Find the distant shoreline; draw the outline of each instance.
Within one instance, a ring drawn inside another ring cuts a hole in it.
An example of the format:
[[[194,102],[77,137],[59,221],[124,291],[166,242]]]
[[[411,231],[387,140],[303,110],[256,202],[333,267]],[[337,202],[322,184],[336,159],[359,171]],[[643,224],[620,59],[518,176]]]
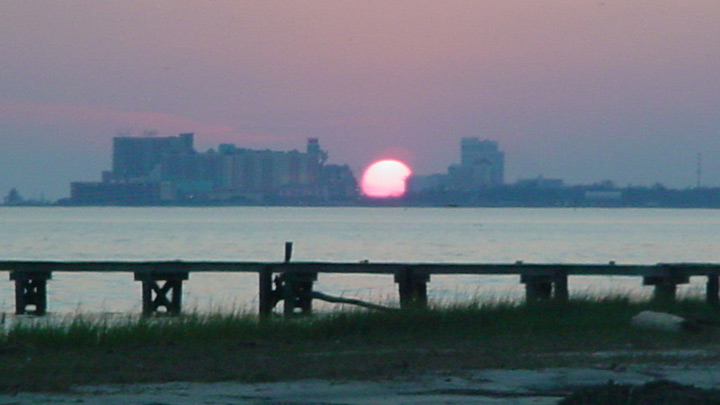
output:
[[[6,203],[0,206],[50,207],[54,206],[69,207],[109,206],[122,207],[223,207],[227,206],[326,207],[406,207],[489,208],[493,207],[506,208],[691,208],[709,209],[720,208],[720,188],[705,187],[681,189],[670,189],[663,186],[614,188],[589,185],[553,188],[538,188],[507,185],[503,186],[468,190],[428,190],[420,192],[409,192],[404,197],[390,198],[372,198],[361,196],[338,199],[326,199],[310,197],[285,197],[269,195],[218,200],[209,195],[168,200],[152,199],[134,199],[130,194],[119,197],[100,195],[94,200],[77,201],[72,198],[64,198],[54,201],[23,200]]]
[[[446,208],[451,209],[474,208],[570,208],[574,209],[595,208],[618,209],[720,209],[720,203],[703,205],[699,204],[671,205],[633,205],[591,204],[568,205],[516,204],[497,205],[493,204],[432,204],[386,200],[374,202],[334,204],[330,203],[316,204],[293,204],[289,203],[261,204],[198,203],[132,204],[76,204],[58,203],[36,204],[0,204],[1,208],[93,208],[103,207],[130,208],[134,207],[141,208],[205,208],[228,207],[264,207],[325,208]]]

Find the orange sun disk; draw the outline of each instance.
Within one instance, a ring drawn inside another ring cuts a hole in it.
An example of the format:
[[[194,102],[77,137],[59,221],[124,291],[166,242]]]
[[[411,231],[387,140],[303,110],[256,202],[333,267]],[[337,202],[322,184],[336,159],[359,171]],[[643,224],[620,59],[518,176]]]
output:
[[[382,160],[375,162],[365,169],[361,182],[362,193],[369,197],[379,198],[400,197],[405,194],[406,188],[406,180],[412,173],[411,169],[403,162],[396,160]]]

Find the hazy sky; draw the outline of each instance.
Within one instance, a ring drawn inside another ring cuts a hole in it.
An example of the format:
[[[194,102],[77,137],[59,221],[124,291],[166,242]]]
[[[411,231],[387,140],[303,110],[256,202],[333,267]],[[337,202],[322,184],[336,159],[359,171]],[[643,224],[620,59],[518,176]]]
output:
[[[68,196],[70,180],[100,180],[100,172],[111,167],[112,137],[121,132],[158,131],[162,136],[195,131],[197,149],[204,151],[223,142],[251,148],[286,150],[304,149],[307,137],[318,137],[333,163],[349,163],[359,179],[363,168],[379,158],[401,158],[420,174],[443,172],[459,159],[459,138],[470,136],[497,140],[506,154],[506,181],[538,176],[563,178],[569,183],[587,183],[610,179],[621,185],[662,183],[675,187],[694,186],[697,154],[702,152],[704,185],[720,186],[720,0],[630,0],[354,1],[52,1],[0,0],[0,195],[17,186],[25,198]]]

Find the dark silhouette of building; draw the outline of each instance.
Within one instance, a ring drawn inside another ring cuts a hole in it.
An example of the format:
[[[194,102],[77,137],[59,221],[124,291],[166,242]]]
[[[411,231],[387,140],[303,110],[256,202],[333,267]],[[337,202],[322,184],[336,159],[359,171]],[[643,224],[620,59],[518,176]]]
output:
[[[158,163],[168,156],[191,155],[195,154],[193,133],[185,133],[178,136],[160,137],[153,136],[133,137],[114,137],[113,142],[113,148],[112,171],[107,174],[106,180],[123,180],[127,181],[147,178]]]
[[[194,150],[192,132],[175,137],[116,137],[113,141],[113,171],[103,172],[103,182],[75,182],[71,184],[71,202],[77,204],[151,204],[181,202],[221,203],[226,202],[284,202],[300,201],[311,202],[353,198],[357,196],[357,183],[348,166],[326,165],[327,153],[321,149],[318,138],[309,138],[305,152],[294,150],[290,152],[239,148],[232,144],[221,144],[217,151],[211,150],[205,153],[198,153]]]
[[[437,191],[448,190],[475,190],[504,185],[504,173],[505,153],[499,150],[498,142],[490,140],[481,140],[475,137],[466,137],[461,139],[460,150],[460,163],[452,165],[448,168],[447,174],[434,174],[422,176],[414,175],[408,179],[408,190],[413,194],[429,190]]]
[[[450,182],[453,188],[468,189],[498,185],[504,184],[504,152],[500,151],[496,141],[486,140],[481,140],[475,137],[466,137],[461,139],[461,160],[459,165],[451,165],[448,171]]]

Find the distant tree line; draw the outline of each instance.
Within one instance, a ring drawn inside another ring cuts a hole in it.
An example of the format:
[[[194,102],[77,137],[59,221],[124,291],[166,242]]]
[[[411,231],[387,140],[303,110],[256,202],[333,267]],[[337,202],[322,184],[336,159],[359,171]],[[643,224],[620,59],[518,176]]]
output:
[[[32,199],[25,199],[16,188],[12,188],[3,198],[3,205],[10,206],[31,206],[46,205],[50,205],[51,203],[43,199],[38,200]]]
[[[634,186],[618,189],[611,181],[596,184],[572,186],[557,188],[537,188],[508,185],[469,190],[431,190],[405,195],[404,200],[407,205],[436,206],[476,206],[499,207],[657,207],[680,208],[720,208],[720,188],[669,189],[659,184],[650,187]]]

